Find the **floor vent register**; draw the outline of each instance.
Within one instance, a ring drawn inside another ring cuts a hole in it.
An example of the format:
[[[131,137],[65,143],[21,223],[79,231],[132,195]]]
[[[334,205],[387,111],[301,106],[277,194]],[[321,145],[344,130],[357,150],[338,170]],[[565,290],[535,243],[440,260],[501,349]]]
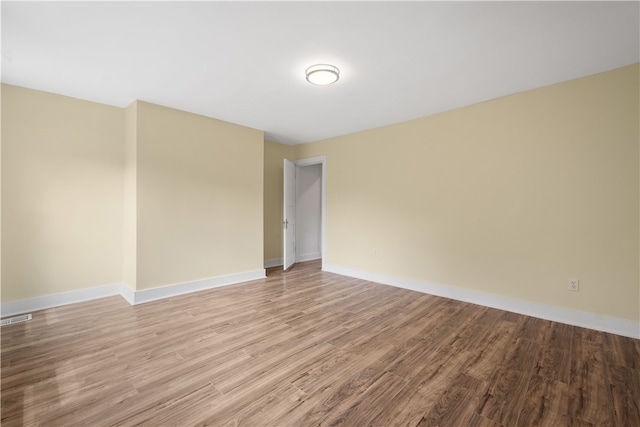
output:
[[[22,315],[4,319],[1,320],[1,324],[0,326],[6,326],[14,324],[21,323],[28,321],[32,319],[32,315],[30,314],[25,314],[27,315]]]

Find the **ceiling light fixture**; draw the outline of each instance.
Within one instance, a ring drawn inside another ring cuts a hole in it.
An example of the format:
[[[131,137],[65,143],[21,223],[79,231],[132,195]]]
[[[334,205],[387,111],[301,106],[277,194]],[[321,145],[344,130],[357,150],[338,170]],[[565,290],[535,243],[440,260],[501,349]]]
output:
[[[326,64],[319,64],[308,67],[305,72],[307,81],[313,84],[318,85],[328,85],[336,82],[339,78],[339,74],[340,72],[338,68],[334,66]]]

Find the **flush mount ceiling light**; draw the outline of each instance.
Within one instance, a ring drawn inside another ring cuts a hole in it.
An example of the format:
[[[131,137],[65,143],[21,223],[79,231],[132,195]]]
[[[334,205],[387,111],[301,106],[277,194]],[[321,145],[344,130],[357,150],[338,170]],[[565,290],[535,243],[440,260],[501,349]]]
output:
[[[318,85],[327,85],[331,84],[335,82],[339,79],[339,69],[334,66],[326,64],[319,64],[308,67],[305,72],[307,81],[313,84]]]

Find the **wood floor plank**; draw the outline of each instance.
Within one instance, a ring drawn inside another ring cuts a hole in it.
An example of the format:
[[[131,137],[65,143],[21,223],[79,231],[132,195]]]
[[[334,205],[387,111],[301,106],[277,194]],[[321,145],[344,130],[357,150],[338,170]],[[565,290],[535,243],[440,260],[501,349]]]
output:
[[[462,350],[465,354],[462,372],[479,379],[488,381],[495,372],[506,351],[510,346],[514,339],[514,332],[516,328],[512,322],[504,321],[498,321],[492,327],[488,328],[481,334],[479,334],[480,338],[476,347]]]
[[[300,426],[323,425],[375,426],[640,426],[640,341],[382,285],[321,271],[319,261],[297,264],[290,270],[268,269],[268,278],[133,306],[118,296],[35,312],[31,321],[1,328],[0,423],[4,426],[252,426]]]
[[[222,425],[245,426],[250,426],[271,425],[274,419],[290,411],[291,407],[302,400],[306,395],[303,391],[288,383],[284,383],[280,387],[252,402],[233,415],[233,417],[222,422]]]
[[[538,375],[533,375],[529,384],[524,405],[518,419],[518,426],[546,426],[569,425],[568,400],[569,402],[568,388],[567,384],[553,380],[547,379]]]
[[[380,413],[387,410],[392,404],[395,397],[406,384],[406,380],[386,371],[380,376],[364,392],[357,396],[357,399],[353,399],[351,405],[340,411],[332,411],[325,419],[321,421],[320,425],[335,426],[364,426],[371,425]]]
[[[479,404],[478,409],[479,414],[502,425],[511,426],[517,425],[518,420],[525,403],[531,375],[520,371],[509,369],[505,367],[500,367],[494,373],[492,377],[489,381],[489,385]]]
[[[398,426],[416,426],[423,418],[426,412],[434,405],[437,400],[435,396],[425,396],[420,386],[416,386],[416,381],[409,380],[406,386],[401,389],[385,410],[380,412],[370,425],[379,427]]]
[[[541,345],[526,338],[518,337],[506,350],[503,355],[503,358],[500,364],[510,370],[515,370],[530,374],[535,370],[539,362],[539,357],[542,349]]]
[[[557,333],[553,334],[555,323],[547,320],[530,317],[521,316],[521,323],[518,324],[518,328],[515,332],[516,336],[528,338],[542,344],[553,346],[554,344],[566,349],[566,345],[562,346],[562,342],[558,342],[558,334]],[[562,334],[559,337],[562,338]]]
[[[611,396],[614,408],[613,415],[614,419],[612,424],[623,426],[640,426],[640,371],[623,366],[613,365],[608,368]]]
[[[640,340],[636,340],[626,337],[619,336],[611,334],[607,334],[604,337],[606,350],[605,354],[609,363],[626,367],[631,369],[640,370]]]
[[[569,409],[571,418],[582,420],[595,425],[606,426],[613,424],[612,402],[605,374],[604,357],[604,351],[601,345],[579,340],[572,345],[574,350],[571,368],[569,386]]]
[[[468,425],[473,418],[477,421],[486,420],[483,424],[490,425],[496,424],[492,421],[484,418],[480,418],[478,413],[475,410],[477,403],[474,398],[483,387],[484,383],[465,374],[458,374],[451,382],[449,386],[440,395],[438,401],[421,419],[417,425],[420,426],[428,426],[447,425],[451,426],[458,425]]]
[[[571,365],[571,352],[557,347],[547,346],[544,345],[540,353],[540,359],[537,365],[535,374],[544,378],[551,380],[555,380],[562,383],[568,384],[570,375]]]

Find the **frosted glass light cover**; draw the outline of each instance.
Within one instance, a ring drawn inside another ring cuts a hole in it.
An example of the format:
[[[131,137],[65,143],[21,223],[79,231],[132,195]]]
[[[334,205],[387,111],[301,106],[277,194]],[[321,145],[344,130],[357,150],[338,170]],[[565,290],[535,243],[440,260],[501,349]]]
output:
[[[308,67],[305,72],[307,81],[313,84],[318,85],[326,85],[331,84],[335,82],[339,79],[339,69],[334,66],[326,64],[319,64]]]

